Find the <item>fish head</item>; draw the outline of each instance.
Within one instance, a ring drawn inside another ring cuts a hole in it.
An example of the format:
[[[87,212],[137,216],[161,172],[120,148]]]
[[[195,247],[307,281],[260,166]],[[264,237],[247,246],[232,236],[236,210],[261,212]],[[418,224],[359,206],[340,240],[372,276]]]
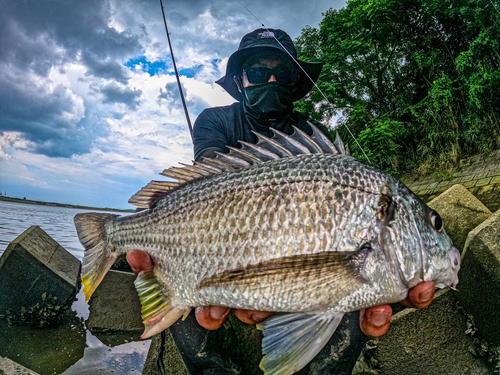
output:
[[[453,245],[444,228],[444,224],[438,213],[430,208],[408,189],[404,186],[400,186],[398,193],[392,197],[394,208],[394,213],[391,218],[381,230],[381,244],[386,255],[391,254],[393,262],[399,269],[401,281],[410,289],[422,281],[434,281],[438,288],[450,287],[455,288],[458,282],[458,272],[460,268],[460,253]]]

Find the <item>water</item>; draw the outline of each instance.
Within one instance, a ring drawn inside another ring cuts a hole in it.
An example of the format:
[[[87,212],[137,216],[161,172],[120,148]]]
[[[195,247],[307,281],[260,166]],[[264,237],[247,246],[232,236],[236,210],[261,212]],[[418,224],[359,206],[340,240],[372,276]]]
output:
[[[73,221],[74,216],[78,213],[89,212],[89,210],[85,210],[70,208],[14,203],[12,202],[0,201],[0,255],[3,253],[12,240],[13,240],[32,225],[37,225],[58,242],[62,246],[80,260],[83,258],[83,248],[78,239],[76,230]]]
[[[79,293],[71,311],[66,314],[61,324],[56,327],[36,329],[11,326],[0,320],[0,358],[6,357],[42,375],[55,375],[59,374],[70,375],[83,374],[94,375],[141,374],[150,345],[150,340],[139,341],[139,337],[128,334],[101,334],[96,336],[86,329],[85,322],[89,313],[83,294]],[[83,258],[83,248],[79,242],[73,220],[75,214],[90,211],[80,209],[24,204],[0,201],[0,257],[9,243],[31,226],[37,225],[58,242],[63,247],[80,260]]]

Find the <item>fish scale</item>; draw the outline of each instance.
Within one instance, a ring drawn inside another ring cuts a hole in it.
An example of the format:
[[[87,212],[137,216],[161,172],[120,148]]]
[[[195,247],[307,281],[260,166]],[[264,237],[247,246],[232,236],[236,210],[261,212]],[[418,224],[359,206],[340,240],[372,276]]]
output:
[[[224,271],[228,265],[248,265],[279,257],[310,254],[329,250],[328,245],[332,242],[334,250],[354,251],[361,234],[344,230],[349,226],[353,232],[357,230],[353,223],[354,218],[358,219],[358,215],[347,215],[352,205],[356,205],[360,191],[353,188],[351,179],[344,183],[339,177],[346,174],[343,169],[352,170],[352,165],[337,161],[343,156],[330,155],[321,158],[317,155],[303,155],[292,163],[271,164],[239,172],[230,173],[212,181],[204,181],[186,186],[171,194],[170,199],[164,203],[169,209],[164,209],[163,202],[155,207],[154,212],[142,214],[152,218],[145,224],[140,215],[118,219],[115,223],[123,223],[109,230],[108,239],[113,246],[127,250],[138,248],[148,250],[156,263],[169,264],[172,274],[164,275],[165,284],[172,284],[171,279],[177,279],[182,275],[192,282],[179,284],[180,293],[191,296],[187,303],[194,305],[220,304],[243,308],[252,308],[253,299],[247,300],[238,293],[227,296],[220,296],[212,291],[201,291],[197,294],[192,291],[203,279]],[[342,196],[341,202],[335,202],[334,210],[327,210],[321,221],[333,221],[330,231],[325,231],[323,240],[316,243],[316,233],[309,217],[315,211],[318,189],[322,190],[327,197]],[[283,200],[287,202],[289,218],[283,222],[269,215]],[[375,190],[357,182],[369,204],[375,208],[379,194],[369,194],[370,198],[366,197],[366,192]],[[255,219],[257,228],[252,229],[245,226],[237,219],[241,214]],[[211,243],[204,242],[200,233],[210,223]],[[266,310],[276,309],[274,298],[260,304],[258,308]],[[213,262],[205,269],[208,255],[228,259],[228,262]],[[361,204],[361,220],[370,221],[374,213],[366,210]],[[228,216],[223,207],[232,201],[236,210]],[[182,257],[186,252],[196,259],[186,265]],[[135,224],[126,224],[130,221],[138,221],[148,228],[146,232]],[[324,190],[326,177],[332,175],[334,179],[326,181],[333,194]],[[238,212],[240,206],[255,207],[252,211],[246,210]],[[271,184],[264,185],[266,175],[272,175]],[[279,303],[284,312],[291,302]],[[327,173],[333,164],[336,173]],[[275,169],[280,171],[280,178],[276,179]],[[226,226],[232,219],[235,226]],[[346,236],[335,236],[344,231]],[[282,196],[280,190],[285,190],[286,196]],[[192,221],[195,216],[204,219]],[[241,186],[242,180],[250,181]],[[256,229],[265,225],[266,230]],[[261,178],[252,179],[252,174]],[[297,182],[297,176],[303,177]],[[219,300],[223,297],[231,300]],[[207,203],[200,206],[200,201]],[[253,237],[256,241],[248,242]]]
[[[142,337],[149,337],[168,327],[193,307],[215,305],[254,310],[282,312],[258,326],[264,331],[262,368],[266,374],[292,374],[310,361],[334,332],[344,313],[379,304],[396,302],[406,297],[409,288],[422,281],[434,281],[438,287],[455,286],[460,262],[459,254],[436,220],[437,215],[392,176],[349,156],[339,138],[333,144],[311,124],[312,137],[298,130],[291,136],[273,130],[278,136],[276,141],[257,135],[259,141],[256,145],[242,144],[242,150],[232,149],[229,154],[189,166],[165,170],[162,175],[179,179],[178,183],[153,181],[131,198],[130,202],[147,210],[128,216],[101,214],[80,214],[75,217],[79,237],[86,250],[83,262],[83,289],[88,299],[118,256],[135,248],[150,254],[155,266],[140,273],[135,283],[141,300],[146,329]],[[306,154],[282,153],[286,147]],[[305,147],[296,147],[298,141]]]

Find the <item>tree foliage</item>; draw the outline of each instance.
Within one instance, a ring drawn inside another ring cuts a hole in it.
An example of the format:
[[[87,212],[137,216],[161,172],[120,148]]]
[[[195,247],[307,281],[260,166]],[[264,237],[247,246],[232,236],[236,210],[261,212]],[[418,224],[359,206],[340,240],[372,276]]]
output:
[[[395,172],[407,171],[423,165],[432,165],[499,148],[500,142],[500,0],[349,0],[345,8],[327,11],[318,28],[306,27],[296,42],[300,58],[310,61],[323,61],[325,64],[318,83],[321,92],[315,88],[296,107],[318,120],[328,122],[332,116],[338,116],[338,121],[349,128],[372,163]],[[365,157],[343,126],[341,132],[348,137],[349,147],[361,157]]]

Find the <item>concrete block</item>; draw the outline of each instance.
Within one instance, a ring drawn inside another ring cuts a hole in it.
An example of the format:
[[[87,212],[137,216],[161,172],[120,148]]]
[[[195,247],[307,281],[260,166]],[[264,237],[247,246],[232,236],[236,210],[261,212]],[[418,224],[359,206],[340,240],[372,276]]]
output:
[[[26,368],[7,358],[2,358],[4,359],[0,359],[0,375],[38,375],[37,373]]]
[[[461,252],[464,246],[468,233],[477,226],[491,216],[491,213],[486,206],[485,206],[465,188],[461,185],[455,185],[428,203],[429,207],[437,211],[440,215],[443,221],[446,232],[452,240],[455,247]]]
[[[43,375],[50,374],[62,374],[84,356],[84,352],[87,347],[86,339],[87,335],[82,319],[71,309],[67,309],[58,325],[34,329],[28,326],[10,325],[5,321],[0,321],[0,357],[7,358],[13,358],[18,363]]]
[[[61,246],[38,226],[32,226],[10,243],[0,259],[0,318],[6,318],[12,323],[36,326],[43,326],[55,324],[60,318],[63,312],[70,307],[79,288],[80,280],[81,262]]]
[[[500,211],[496,211],[491,217],[469,233],[462,257],[462,262],[459,280],[457,296],[466,310],[473,315],[480,333],[485,340],[495,345],[500,345]]]
[[[387,334],[379,338],[371,340],[368,344],[369,351],[365,350],[365,355],[370,363],[375,364],[383,375],[432,375],[451,374],[458,375],[462,374],[475,375],[492,373],[489,365],[485,360],[473,356],[470,350],[474,345],[471,337],[466,335],[467,323],[466,317],[457,309],[457,301],[450,290],[446,289],[436,293],[435,299],[430,306],[424,309],[406,309],[394,315],[392,319],[391,326]]]
[[[143,333],[144,327],[141,317],[141,307],[138,295],[134,285],[135,276],[133,273],[111,270],[106,275],[103,280],[94,293],[90,301],[89,310],[89,317],[86,323],[88,329],[92,331],[101,332],[123,331]]]

